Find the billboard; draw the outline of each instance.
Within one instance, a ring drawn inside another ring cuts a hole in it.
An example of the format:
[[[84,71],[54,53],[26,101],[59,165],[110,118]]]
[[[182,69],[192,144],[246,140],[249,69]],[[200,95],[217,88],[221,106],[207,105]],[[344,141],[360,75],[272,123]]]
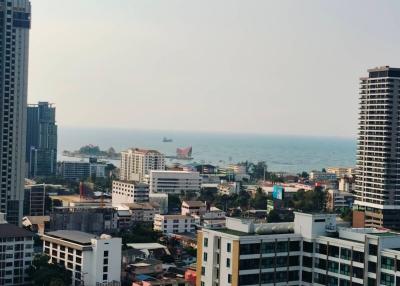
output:
[[[283,200],[284,196],[284,188],[283,186],[275,185],[273,187],[272,197],[277,200]]]

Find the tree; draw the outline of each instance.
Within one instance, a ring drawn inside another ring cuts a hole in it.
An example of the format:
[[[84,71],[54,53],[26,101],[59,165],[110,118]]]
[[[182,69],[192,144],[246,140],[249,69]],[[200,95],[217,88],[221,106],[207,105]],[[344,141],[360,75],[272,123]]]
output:
[[[265,161],[261,161],[254,165],[253,164],[253,168],[251,174],[252,177],[257,180],[264,179],[265,176],[267,176],[267,165]]]
[[[179,197],[180,196],[169,194],[168,197],[168,211],[170,212],[174,212],[180,209],[181,207],[181,201]]]
[[[68,286],[72,284],[72,279],[71,275],[65,268],[65,267],[58,264],[50,264],[49,261],[50,257],[42,254],[34,257],[32,264],[27,271],[28,276],[33,286]]]
[[[263,193],[261,188],[257,188],[256,193],[253,199],[251,199],[250,204],[251,207],[257,209],[266,209],[267,205],[267,199],[268,201],[267,195]]]
[[[281,219],[278,212],[275,210],[271,210],[268,215],[267,220],[270,223],[274,223],[281,222]]]

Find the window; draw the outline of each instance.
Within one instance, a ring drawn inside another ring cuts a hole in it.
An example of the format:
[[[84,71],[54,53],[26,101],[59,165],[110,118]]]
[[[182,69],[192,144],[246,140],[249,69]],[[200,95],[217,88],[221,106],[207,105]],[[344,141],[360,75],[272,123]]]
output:
[[[205,251],[203,254],[203,259],[206,263],[208,256],[207,258],[207,254]]]
[[[104,251],[104,257],[108,257],[109,255],[109,251]]]
[[[201,270],[201,275],[204,276],[205,274],[205,267],[202,267]]]
[[[208,238],[204,238],[204,247],[208,247]]]
[[[108,279],[108,275],[107,274],[103,274],[103,281],[107,281]]]
[[[230,262],[230,258],[227,258],[226,261],[226,267],[230,267],[231,263]]]
[[[231,281],[231,274],[228,274],[228,282],[230,285]]]
[[[227,252],[230,253],[231,251],[231,243],[227,243]]]

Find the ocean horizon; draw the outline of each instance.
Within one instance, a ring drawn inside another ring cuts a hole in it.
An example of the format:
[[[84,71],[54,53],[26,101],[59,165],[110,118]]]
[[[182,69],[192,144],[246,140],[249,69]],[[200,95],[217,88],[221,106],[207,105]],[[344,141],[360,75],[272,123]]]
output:
[[[288,135],[225,133],[176,131],[135,130],[112,128],[100,128],[66,127],[58,126],[58,140],[59,160],[69,160],[60,154],[65,150],[74,151],[85,145],[91,144],[97,145],[103,150],[112,147],[118,152],[131,147],[148,148],[159,150],[167,155],[175,155],[176,148],[192,146],[193,150],[193,161],[184,161],[183,163],[193,162],[214,164],[222,166],[243,161],[249,161],[253,162],[266,161],[269,171],[285,171],[293,173],[304,171],[319,170],[331,166],[338,166],[351,167],[355,165],[356,159],[356,138],[335,137]],[[164,137],[174,140],[168,143],[162,142]],[[170,164],[177,160],[170,160]]]

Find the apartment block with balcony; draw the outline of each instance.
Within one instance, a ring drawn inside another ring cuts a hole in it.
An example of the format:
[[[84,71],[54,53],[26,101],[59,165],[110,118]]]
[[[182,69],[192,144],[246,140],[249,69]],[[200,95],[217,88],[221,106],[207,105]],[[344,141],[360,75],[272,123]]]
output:
[[[195,220],[193,217],[184,215],[161,215],[159,214],[154,216],[154,230],[159,231],[165,234],[178,233],[186,233],[195,232]]]

